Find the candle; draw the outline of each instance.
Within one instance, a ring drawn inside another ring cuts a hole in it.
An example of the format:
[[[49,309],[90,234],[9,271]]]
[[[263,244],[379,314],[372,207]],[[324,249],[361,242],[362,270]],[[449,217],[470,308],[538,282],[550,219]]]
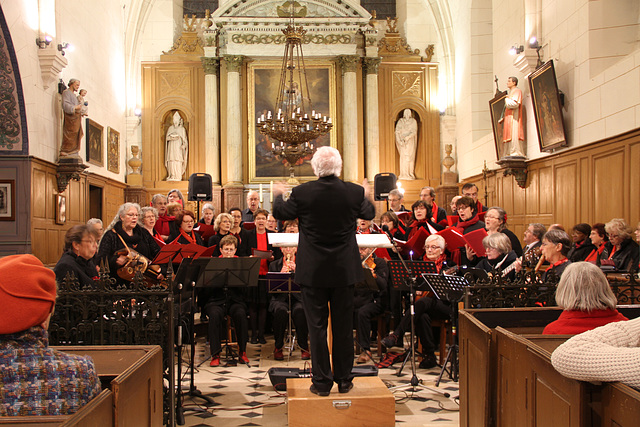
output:
[[[273,202],[273,181],[270,181],[270,202]]]
[[[260,183],[259,188],[259,197],[260,203],[263,203],[263,187],[262,183]]]

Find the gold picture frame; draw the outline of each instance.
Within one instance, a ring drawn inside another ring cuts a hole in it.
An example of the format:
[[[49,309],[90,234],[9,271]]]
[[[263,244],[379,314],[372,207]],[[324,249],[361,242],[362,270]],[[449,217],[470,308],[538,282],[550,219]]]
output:
[[[56,194],[56,215],[55,220],[56,224],[60,225],[64,225],[66,222],[66,196],[61,194]]]
[[[249,179],[251,183],[263,183],[289,176],[288,166],[284,160],[278,161],[271,152],[271,144],[276,142],[260,134],[256,126],[257,117],[269,110],[273,111],[279,85],[282,65],[281,61],[260,61],[248,64],[248,144],[247,149],[249,160]],[[310,98],[313,102],[313,109],[333,119],[334,127],[329,133],[313,141],[314,147],[327,146],[337,147],[337,132],[339,128],[338,121],[336,117],[336,63],[328,61],[305,61]],[[314,178],[309,157],[301,160],[300,164],[295,166],[295,175],[298,180],[305,181]]]
[[[120,133],[109,126],[107,129],[107,163],[108,171],[118,174],[120,170]]]
[[[500,121],[504,113],[505,106],[505,102],[507,95],[507,91],[496,93],[495,97],[489,101],[493,133],[497,160],[500,160],[503,143],[503,125]]]
[[[97,166],[104,166],[103,133],[103,126],[88,118],[86,120],[86,154],[87,162]]]
[[[560,98],[554,66],[553,60],[549,60],[534,71],[529,77],[529,82],[532,100],[534,115],[539,142],[540,152],[548,152],[568,145],[563,119],[562,105]]]

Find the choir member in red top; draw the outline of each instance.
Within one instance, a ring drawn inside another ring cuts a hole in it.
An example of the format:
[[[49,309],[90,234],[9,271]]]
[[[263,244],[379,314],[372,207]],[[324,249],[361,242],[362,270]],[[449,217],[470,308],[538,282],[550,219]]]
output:
[[[192,244],[196,244],[202,246],[204,246],[201,236],[197,233],[193,231],[195,224],[196,217],[194,213],[188,210],[183,210],[178,213],[176,217],[176,223],[178,226],[178,230],[170,235],[168,241],[169,243]]]
[[[617,300],[612,291],[605,275],[597,266],[584,262],[575,262],[566,268],[557,287],[555,298],[557,303],[563,310],[558,319],[545,327],[543,334],[578,334],[612,322],[629,320],[616,310]]]
[[[567,257],[569,251],[571,246],[571,240],[566,232],[558,229],[554,229],[547,231],[543,237],[541,249],[542,254],[550,265],[545,271],[542,276],[542,280],[544,281],[549,273],[553,272],[556,276],[560,277],[571,262]]]

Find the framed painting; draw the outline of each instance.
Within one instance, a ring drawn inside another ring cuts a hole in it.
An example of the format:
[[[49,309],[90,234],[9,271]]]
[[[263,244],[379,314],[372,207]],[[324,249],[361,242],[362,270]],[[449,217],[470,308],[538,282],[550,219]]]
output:
[[[544,152],[568,145],[563,121],[562,106],[558,89],[553,60],[550,60],[534,71],[529,77],[529,83],[531,92],[534,115],[539,142],[540,150]]]
[[[63,225],[66,223],[66,196],[57,193],[56,198],[56,224]]]
[[[0,180],[0,221],[15,221],[15,184],[15,180]]]
[[[275,112],[279,107],[275,106],[282,65],[281,61],[261,61],[248,64],[248,89],[249,95],[248,128],[248,146],[250,181],[256,183],[281,179],[289,176],[289,168],[285,160],[278,160],[272,153],[272,144],[278,144],[279,142],[259,133],[256,124],[258,117],[270,111]],[[334,128],[327,134],[311,141],[315,147],[330,146],[337,147],[337,119],[335,114],[336,110],[336,88],[335,63],[327,61],[305,61],[305,65],[309,91],[309,96],[313,102],[312,109],[333,118]],[[295,177],[301,181],[313,179],[314,175],[310,164],[311,156],[307,156],[295,165]]]
[[[97,166],[104,166],[103,147],[103,126],[88,118],[86,120],[86,154],[87,162]]]
[[[118,174],[119,173],[120,159],[120,133],[109,126],[107,129],[107,161],[108,171]]]
[[[500,160],[502,151],[503,141],[503,125],[501,121],[502,120],[505,108],[505,100],[508,94],[505,90],[504,92],[498,92],[494,98],[489,101],[493,133],[497,160]]]

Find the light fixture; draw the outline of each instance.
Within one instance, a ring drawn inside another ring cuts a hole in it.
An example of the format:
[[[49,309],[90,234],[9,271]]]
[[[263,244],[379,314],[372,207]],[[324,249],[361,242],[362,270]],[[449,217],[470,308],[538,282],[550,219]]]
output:
[[[64,42],[65,43],[58,44],[57,48],[61,53],[64,57],[65,53],[65,49],[68,52],[72,52],[76,49],[75,48],[72,44]]]
[[[530,48],[534,49],[539,48],[539,43],[536,36],[531,36],[528,43]]]
[[[290,176],[289,183],[294,184],[298,182],[294,177],[294,166],[302,163],[303,158],[313,154],[314,147],[311,141],[328,133],[333,128],[332,119],[314,110],[310,96],[302,48],[303,37],[306,33],[302,26],[294,27],[294,8],[295,2],[290,2],[290,22],[283,31],[285,38],[285,46],[277,95],[274,110],[261,115],[257,120],[256,125],[260,133],[280,143],[272,143],[272,152],[280,160],[284,159],[289,165]]]
[[[509,54],[513,56],[514,55],[522,53],[524,50],[524,46],[522,45],[513,45],[509,50]]]
[[[53,40],[52,36],[48,35],[44,35],[44,38],[41,39],[39,36],[36,40],[37,45],[40,49],[44,49],[48,47],[52,41]]]
[[[137,106],[134,110],[134,114],[138,119],[137,127],[138,126],[142,123],[141,122],[142,110],[138,107]]]

